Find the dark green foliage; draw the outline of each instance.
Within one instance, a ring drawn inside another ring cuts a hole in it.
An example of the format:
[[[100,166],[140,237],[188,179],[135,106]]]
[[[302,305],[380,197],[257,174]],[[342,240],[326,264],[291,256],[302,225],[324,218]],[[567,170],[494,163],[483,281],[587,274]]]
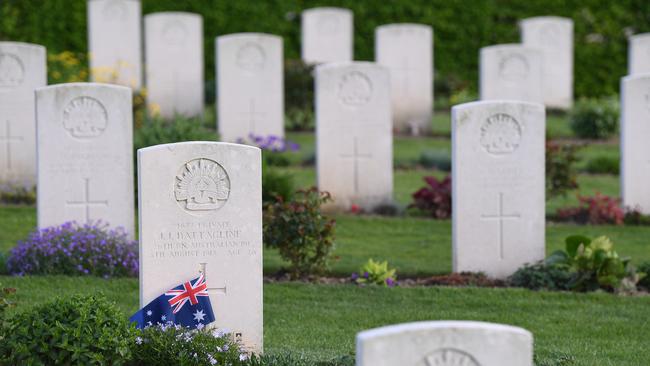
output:
[[[265,162],[268,166],[281,167],[288,167],[291,163],[288,157],[284,153],[271,151],[263,150],[262,154]]]
[[[585,170],[587,173],[596,174],[606,174],[619,175],[619,160],[617,157],[605,156],[599,156],[588,161]]]
[[[446,172],[451,172],[451,158],[448,152],[442,151],[438,151],[426,150],[421,152],[418,161],[419,165],[425,168],[434,168]]]
[[[285,109],[285,128],[289,131],[313,131],[315,128],[315,118],[314,114],[313,109],[300,109],[295,108],[291,109]]]
[[[383,216],[396,216],[402,214],[402,208],[397,203],[393,202],[384,202],[386,203],[381,203],[375,206],[372,211],[375,214]]]
[[[161,324],[141,330],[135,330],[131,343],[133,358],[128,364],[134,366],[142,365],[155,366],[180,365],[194,366],[211,365],[224,365],[239,366],[248,365],[245,358],[240,359],[240,351],[238,346],[229,335],[213,334],[206,330],[194,332],[182,327],[177,327],[172,324],[162,325]]]
[[[354,356],[348,355],[334,358],[334,359],[323,361],[315,361],[312,359],[301,354],[293,353],[280,353],[276,354],[266,354],[260,357],[254,357],[246,366],[355,366],[355,360]]]
[[[2,333],[4,338],[0,344],[0,353],[3,364],[20,365],[34,364],[59,365],[69,364],[82,365],[124,365],[131,356],[131,331],[125,317],[114,304],[110,303],[102,296],[77,296],[64,299],[59,298],[45,304],[33,307],[11,318]]]
[[[314,76],[313,78],[314,67],[306,64],[299,60],[287,60],[285,63],[285,72],[284,87],[285,91],[286,129],[292,131],[310,131],[314,129],[315,124],[313,111],[314,107]]]
[[[143,14],[161,11],[187,11],[199,13],[204,17],[204,47],[206,80],[214,80],[214,36],[237,32],[265,32],[283,36],[285,56],[290,59],[300,59],[300,13],[302,9],[318,6],[340,6],[352,9],[355,17],[355,60],[372,60],[374,53],[374,28],[387,23],[410,22],[432,25],[434,30],[436,77],[446,81],[435,88],[442,94],[453,88],[467,87],[477,91],[479,49],[486,45],[519,41],[518,21],[523,18],[550,14],[572,18],[575,22],[575,91],[577,96],[602,96],[617,93],[620,76],[627,75],[627,30],[637,33],[650,31],[650,3],[642,0],[625,0],[605,2],[601,0],[566,1],[562,0],[537,0],[525,2],[514,0],[492,0],[474,1],[469,7],[466,1],[432,0],[394,1],[379,2],[368,0],[281,0],[265,2],[259,1],[211,1],[143,0]],[[0,4],[0,39],[32,42],[45,45],[50,52],[74,51],[83,52],[87,51],[86,36],[86,1],[3,0]]]
[[[546,145],[546,194],[547,200],[554,197],[566,195],[568,191],[578,188],[577,177],[577,172],[574,165],[578,159],[576,154],[579,147],[578,145],[562,144],[548,141]]]
[[[7,204],[18,204],[33,205],[36,201],[36,187],[26,188],[22,186],[8,185],[0,186],[0,203]]]
[[[269,203],[276,202],[279,198],[286,201],[292,199],[295,190],[294,185],[294,180],[290,174],[281,172],[264,164],[263,163],[262,174],[262,199],[264,204]]]
[[[154,118],[146,121],[142,126],[134,131],[134,146],[137,154],[137,149],[160,144],[189,141],[217,141],[217,135],[215,131],[204,128],[202,119],[196,118],[189,118],[179,116],[169,121],[159,118]]]
[[[332,200],[327,192],[320,192],[315,188],[297,191],[292,201],[281,200],[267,205],[264,215],[264,243],[267,247],[277,249],[284,260],[290,262],[289,270],[293,278],[307,275],[324,273],[328,268],[334,246],[334,231],[335,221],[322,214],[320,206]]]
[[[625,211],[623,221],[624,225],[649,226],[650,224],[650,216],[642,214],[640,210],[636,209],[631,209],[627,208]]]
[[[637,269],[639,273],[643,273],[647,275],[639,281],[638,285],[646,290],[646,291],[650,291],[650,262],[645,262],[640,265],[639,265]]]
[[[5,313],[7,309],[16,305],[12,299],[16,291],[16,288],[8,288],[2,287],[2,284],[0,284],[0,329],[3,329],[5,325]],[[0,332],[0,343],[4,337]]]
[[[569,115],[570,125],[572,130],[577,137],[591,139],[604,139],[613,136],[618,133],[619,123],[618,124],[620,111],[618,99],[613,98],[602,98],[598,99],[584,99],[577,101]]]
[[[548,266],[543,263],[538,263],[533,265],[526,265],[518,269],[509,279],[510,285],[517,287],[522,287],[534,290],[569,290],[568,282],[570,282],[572,275],[566,268]]]
[[[537,353],[535,353],[534,358],[534,366],[570,366],[578,364],[575,356],[566,354],[559,352],[553,352],[550,357],[543,360],[539,360]]]

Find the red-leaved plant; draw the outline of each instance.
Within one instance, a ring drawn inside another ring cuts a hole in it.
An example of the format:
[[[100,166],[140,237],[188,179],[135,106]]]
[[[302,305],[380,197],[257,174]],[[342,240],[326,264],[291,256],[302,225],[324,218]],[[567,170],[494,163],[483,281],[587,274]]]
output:
[[[452,204],[451,199],[452,195],[451,178],[448,174],[444,179],[440,180],[431,176],[423,178],[427,185],[417,191],[412,195],[413,199],[413,203],[409,205],[409,207],[418,209],[427,213],[434,218],[439,219],[447,219],[451,216],[452,210]]]
[[[560,220],[567,221],[573,221],[582,224],[593,224],[595,225],[610,224],[622,225],[624,223],[625,213],[620,204],[620,199],[596,193],[594,196],[578,196],[580,204],[578,207],[571,207],[557,210],[557,216]]]

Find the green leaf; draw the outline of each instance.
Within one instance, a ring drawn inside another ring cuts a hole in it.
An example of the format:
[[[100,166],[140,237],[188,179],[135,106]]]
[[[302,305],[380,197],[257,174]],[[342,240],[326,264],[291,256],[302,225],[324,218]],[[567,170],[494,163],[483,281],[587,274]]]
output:
[[[565,252],[561,250],[557,250],[550,255],[545,259],[544,264],[548,266],[554,266],[564,264],[568,264],[570,261],[570,259],[566,252]]]
[[[566,247],[566,251],[570,257],[575,257],[578,253],[578,249],[582,243],[584,246],[588,246],[592,240],[587,237],[579,235],[574,235],[566,238],[565,241]]]

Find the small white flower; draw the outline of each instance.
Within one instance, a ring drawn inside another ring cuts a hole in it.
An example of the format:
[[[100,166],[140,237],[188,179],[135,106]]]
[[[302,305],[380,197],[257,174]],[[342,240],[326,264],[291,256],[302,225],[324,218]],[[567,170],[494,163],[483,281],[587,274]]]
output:
[[[135,342],[136,340],[136,344],[140,345],[141,343],[142,345],[143,339],[140,337],[136,337]]]
[[[240,354],[239,357],[240,361],[244,361],[248,359],[248,355],[244,353]]]
[[[199,330],[203,329],[204,328],[204,324],[200,323],[198,323],[197,328]]]
[[[229,347],[226,343],[223,347],[224,352],[227,352],[229,349]]]
[[[194,353],[193,356],[194,358],[198,358],[198,357],[197,353]]]
[[[217,364],[217,360],[210,354],[206,355],[208,356],[208,360],[211,365],[215,365]]]
[[[217,346],[216,348],[217,352],[223,352],[223,349],[221,347]]]
[[[152,315],[152,311],[150,310],[149,309],[146,313],[147,316],[151,316]]]
[[[166,316],[164,315],[162,315],[161,318],[162,321],[166,321]]]

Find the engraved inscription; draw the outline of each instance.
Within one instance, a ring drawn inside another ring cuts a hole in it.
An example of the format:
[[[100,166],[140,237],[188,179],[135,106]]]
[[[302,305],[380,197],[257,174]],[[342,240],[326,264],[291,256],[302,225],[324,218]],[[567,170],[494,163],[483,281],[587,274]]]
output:
[[[237,55],[237,65],[242,69],[246,71],[256,72],[264,68],[266,57],[264,50],[258,45],[254,43],[247,43],[238,50]]]
[[[344,104],[355,107],[361,106],[369,102],[372,96],[373,90],[372,84],[369,78],[359,71],[352,71],[342,76],[339,86],[339,100]]]
[[[500,61],[499,66],[499,76],[503,79],[509,81],[520,81],[528,77],[530,67],[526,58],[524,55],[516,53],[506,54]]]
[[[96,99],[86,96],[81,96],[70,101],[63,112],[63,125],[70,135],[74,137],[83,139],[92,138],[99,136],[103,133],[107,126],[108,120],[108,115],[105,107]]]
[[[126,19],[127,10],[125,2],[122,0],[108,0],[102,10],[103,17],[108,21],[122,21]]]
[[[184,24],[178,21],[172,21],[165,24],[163,32],[163,38],[165,42],[169,45],[174,46],[179,46],[183,45],[186,40],[188,33],[187,29]]]
[[[25,73],[24,65],[18,57],[12,54],[6,53],[0,53],[0,87],[9,87],[7,88],[15,87],[21,85],[24,79]]]
[[[510,154],[516,150],[520,143],[522,134],[522,128],[518,121],[509,114],[499,113],[488,117],[481,127],[481,134],[480,143],[488,153],[495,155],[505,155]]]
[[[474,357],[468,353],[463,351],[451,348],[442,348],[427,355],[418,366],[481,366],[479,362]]]
[[[228,199],[230,192],[230,180],[228,175],[223,167],[215,161],[204,158],[198,158],[188,162],[181,167],[175,179],[174,189],[175,199],[185,211],[200,214],[215,211],[222,207]]]

